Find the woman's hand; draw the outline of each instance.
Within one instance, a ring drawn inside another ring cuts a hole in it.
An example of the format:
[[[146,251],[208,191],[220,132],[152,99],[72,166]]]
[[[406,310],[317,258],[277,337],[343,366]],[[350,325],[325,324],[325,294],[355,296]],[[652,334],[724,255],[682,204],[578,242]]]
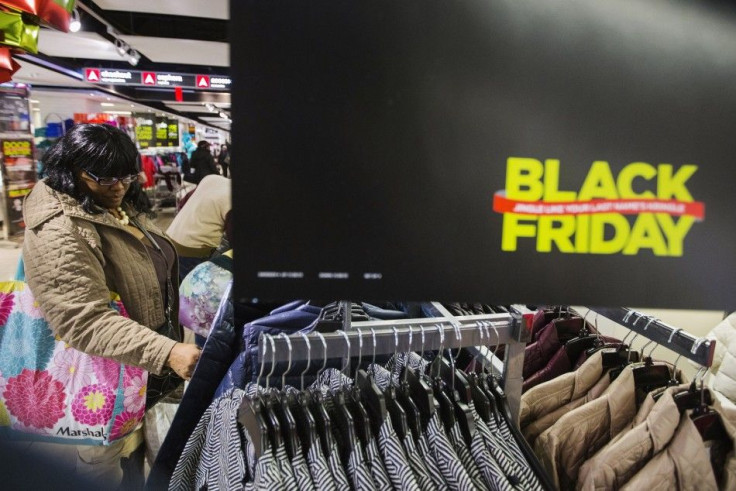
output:
[[[174,370],[179,376],[186,380],[190,379],[201,353],[201,349],[197,346],[193,344],[177,343],[171,351],[168,360],[168,366]]]

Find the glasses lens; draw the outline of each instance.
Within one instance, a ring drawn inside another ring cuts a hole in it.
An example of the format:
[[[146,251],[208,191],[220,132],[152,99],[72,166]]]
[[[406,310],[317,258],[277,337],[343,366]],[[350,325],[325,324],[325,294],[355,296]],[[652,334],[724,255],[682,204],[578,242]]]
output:
[[[108,177],[98,178],[97,183],[103,186],[111,186],[116,184],[117,182],[121,182],[126,185],[131,183],[136,180],[138,176],[136,174],[118,178],[116,177]]]

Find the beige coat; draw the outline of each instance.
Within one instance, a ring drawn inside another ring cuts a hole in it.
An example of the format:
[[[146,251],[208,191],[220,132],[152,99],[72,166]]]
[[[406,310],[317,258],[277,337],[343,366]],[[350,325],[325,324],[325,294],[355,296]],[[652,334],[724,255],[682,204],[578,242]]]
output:
[[[631,425],[632,421],[637,413],[634,378],[631,366],[627,366],[613,382],[602,396],[562,416],[555,424],[540,435],[535,442],[534,449],[557,489],[573,489],[576,483],[580,466],[617,435]]]
[[[648,412],[642,421],[615,441],[610,443],[583,464],[579,472],[577,488],[589,491],[600,490],[618,489],[632,478],[655,455],[662,451],[671,441],[678,427],[681,415],[673,398],[674,394],[688,389],[688,385],[680,385],[666,390],[655,404],[651,404],[652,398],[648,397],[637,415],[637,419],[641,418],[644,412]]]
[[[151,330],[165,323],[162,295],[152,262],[143,243],[106,213],[97,215],[86,213],[74,198],[51,189],[40,181],[24,201],[24,217],[26,228],[23,250],[27,282],[51,327],[60,338],[76,349],[86,353],[141,367],[156,374],[161,373],[175,342]],[[109,291],[118,292],[131,318],[125,318],[109,307]],[[164,236],[143,214],[138,219],[148,231]],[[171,321],[178,323],[175,314]]]
[[[574,409],[600,396],[610,384],[610,378],[602,365],[602,353],[598,351],[589,358],[575,371],[567,373],[534,387],[522,395],[520,415],[520,426],[525,439],[532,445],[540,434],[551,426],[560,418]]]
[[[718,489],[712,469],[710,459],[702,439],[690,417],[686,414],[678,419],[678,425],[667,448],[655,456],[620,489],[631,491],[645,490],[650,491],[669,491],[675,489],[685,491],[714,491]]]

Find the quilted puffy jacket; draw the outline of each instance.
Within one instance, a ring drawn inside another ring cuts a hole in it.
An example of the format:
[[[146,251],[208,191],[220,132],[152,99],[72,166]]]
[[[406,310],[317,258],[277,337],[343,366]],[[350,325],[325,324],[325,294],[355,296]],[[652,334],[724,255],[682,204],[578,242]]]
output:
[[[85,212],[75,198],[51,189],[42,180],[25,199],[23,214],[26,227],[23,249],[26,280],[50,326],[60,338],[77,350],[143,368],[159,375],[162,371],[176,342],[151,330],[165,324],[162,295],[153,264],[143,243],[107,213],[96,215]],[[109,291],[118,292],[130,318],[125,318],[109,307]],[[137,215],[138,222],[153,234],[166,237],[145,215]],[[173,311],[178,312],[178,295],[174,295]],[[179,268],[175,265],[172,280],[176,283]],[[178,323],[175,315],[171,322]]]
[[[706,337],[716,340],[716,349],[713,362],[710,371],[714,376],[712,380],[712,388],[722,394],[732,402],[736,404],[736,312],[734,312],[715,327]]]

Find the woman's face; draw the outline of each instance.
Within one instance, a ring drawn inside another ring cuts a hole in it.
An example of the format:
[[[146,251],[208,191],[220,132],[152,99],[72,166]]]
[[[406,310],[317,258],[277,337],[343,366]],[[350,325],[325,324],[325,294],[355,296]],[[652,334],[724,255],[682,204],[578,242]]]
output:
[[[123,199],[133,181],[138,178],[137,174],[120,178],[111,178],[104,176],[95,176],[86,171],[81,171],[78,180],[80,184],[82,192],[92,197],[95,203],[104,208],[116,208],[122,205]],[[112,182],[114,183],[106,185]]]

